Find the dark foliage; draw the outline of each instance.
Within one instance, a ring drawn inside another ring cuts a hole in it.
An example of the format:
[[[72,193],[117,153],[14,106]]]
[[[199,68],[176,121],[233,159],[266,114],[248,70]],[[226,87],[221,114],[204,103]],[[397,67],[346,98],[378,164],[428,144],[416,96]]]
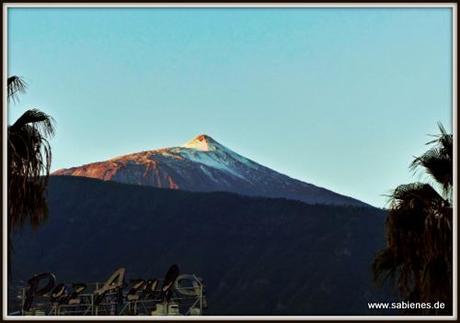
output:
[[[45,198],[45,192],[51,164],[51,149],[47,139],[54,134],[53,119],[44,113],[36,109],[32,109],[27,111],[12,124],[8,128],[8,175],[7,179],[8,185],[8,238],[15,229],[21,228],[26,223],[31,223],[34,228],[46,219],[47,211],[47,206]],[[24,81],[16,76],[8,77],[8,98],[15,98],[17,94],[24,91],[26,86]],[[12,250],[12,244],[9,238],[9,255]]]
[[[452,209],[452,172],[453,160],[452,145],[453,139],[440,124],[440,134],[435,140],[427,143],[434,146],[421,156],[415,158],[411,166],[412,169],[421,167],[430,175],[439,186],[442,194],[438,193],[431,185],[423,183],[415,183],[398,186],[394,191],[391,197],[391,205],[386,223],[386,233],[387,247],[379,252],[373,263],[373,268],[376,281],[382,283],[387,280],[393,281],[402,298],[407,301],[416,302],[428,302],[433,304],[439,301],[447,304],[447,308],[443,310],[436,309],[422,310],[408,310],[409,314],[451,314],[452,308]]]

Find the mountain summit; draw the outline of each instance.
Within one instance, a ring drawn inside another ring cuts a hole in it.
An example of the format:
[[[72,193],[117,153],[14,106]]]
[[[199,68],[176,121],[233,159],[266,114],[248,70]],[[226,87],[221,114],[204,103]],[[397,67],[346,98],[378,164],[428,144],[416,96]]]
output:
[[[181,146],[185,148],[195,149],[203,151],[213,151],[217,150],[219,146],[222,147],[219,143],[209,136],[204,134],[201,134]]]
[[[297,180],[272,170],[238,154],[222,145],[208,135],[202,134],[181,146],[145,151],[114,158],[109,160],[56,171],[52,175],[64,175],[88,177],[125,183],[151,186],[164,188],[206,192],[219,191],[233,192],[245,195],[299,200],[311,204],[326,204],[368,206],[367,204],[357,200],[308,183]]]

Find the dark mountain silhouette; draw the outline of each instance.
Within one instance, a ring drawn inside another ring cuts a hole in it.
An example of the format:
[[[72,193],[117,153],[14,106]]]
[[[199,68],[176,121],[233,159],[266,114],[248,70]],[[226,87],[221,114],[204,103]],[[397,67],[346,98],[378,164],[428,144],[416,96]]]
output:
[[[64,175],[81,176],[132,184],[137,184],[165,188],[204,192],[217,191],[233,192],[252,196],[275,197],[281,197],[303,201],[312,204],[328,204],[365,206],[366,204],[350,197],[344,196],[320,187],[294,179],[261,165],[230,150],[207,135],[201,135],[181,146],[152,150],[131,154],[104,161],[56,171],[53,175]]]
[[[15,280],[26,279],[39,272],[54,272],[60,282],[103,281],[118,267],[125,266],[130,278],[161,278],[170,264],[179,264],[182,272],[199,274],[205,281],[209,308],[207,314],[311,315],[316,314],[380,314],[367,309],[367,302],[388,301],[388,296],[373,288],[370,265],[376,251],[383,246],[384,211],[368,207],[312,205],[285,199],[258,198],[223,192],[201,193],[124,184],[77,177],[51,176],[48,193],[49,221],[35,231],[28,229],[18,232],[14,238],[15,251],[13,266]]]

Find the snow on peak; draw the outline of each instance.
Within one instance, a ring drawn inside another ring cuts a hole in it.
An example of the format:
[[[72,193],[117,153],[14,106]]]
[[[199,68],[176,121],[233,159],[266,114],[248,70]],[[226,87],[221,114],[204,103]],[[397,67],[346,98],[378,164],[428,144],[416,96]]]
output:
[[[214,151],[216,150],[218,145],[219,145],[216,141],[209,136],[205,134],[201,134],[184,144],[182,147],[187,148],[194,149],[202,151]]]

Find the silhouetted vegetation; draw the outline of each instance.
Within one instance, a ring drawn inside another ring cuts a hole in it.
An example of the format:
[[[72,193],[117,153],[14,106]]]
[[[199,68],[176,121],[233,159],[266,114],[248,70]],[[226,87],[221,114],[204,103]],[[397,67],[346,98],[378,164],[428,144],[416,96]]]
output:
[[[387,280],[393,281],[402,298],[406,301],[415,302],[427,302],[434,303],[438,301],[444,302],[448,307],[443,310],[410,310],[409,313],[451,314],[452,308],[452,217],[453,213],[452,204],[453,139],[452,135],[447,133],[443,127],[439,125],[440,133],[435,140],[428,142],[432,147],[420,157],[416,157],[411,165],[411,169],[422,169],[432,178],[433,184],[423,183],[414,183],[398,186],[394,191],[391,197],[391,204],[386,224],[386,235],[387,247],[380,251],[373,263],[373,267],[376,281],[381,283]]]
[[[51,164],[51,149],[47,139],[54,134],[53,119],[44,113],[36,109],[31,109],[22,114],[12,125],[8,126],[8,237],[16,229],[20,228],[26,223],[30,223],[35,227],[45,220],[47,213],[47,205],[45,197],[46,186]],[[8,99],[17,100],[17,95],[25,91],[26,85],[22,79],[16,76],[10,76],[8,80]],[[9,253],[13,250],[10,238]],[[9,267],[12,264],[9,259]]]

